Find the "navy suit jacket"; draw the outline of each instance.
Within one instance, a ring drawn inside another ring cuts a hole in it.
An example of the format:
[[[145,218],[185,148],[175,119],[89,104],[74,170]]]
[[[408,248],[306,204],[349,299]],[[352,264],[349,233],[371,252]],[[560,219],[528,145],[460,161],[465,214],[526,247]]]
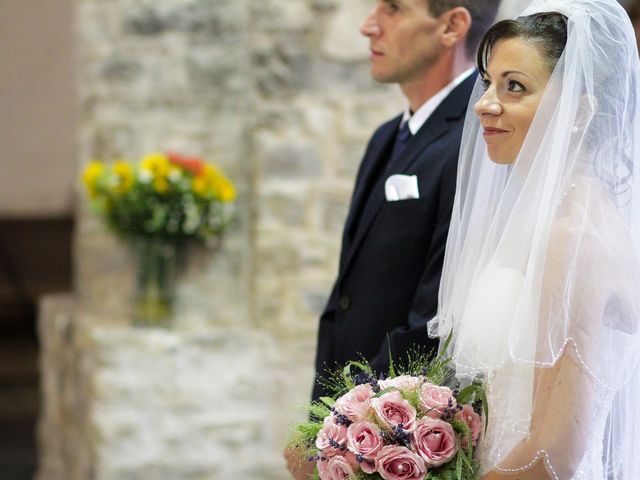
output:
[[[370,141],[360,167],[343,235],[339,272],[326,306],[320,318],[316,362],[316,374],[321,377],[352,360],[367,359],[377,373],[388,371],[390,350],[394,360],[402,359],[413,346],[437,349],[437,341],[427,336],[426,322],[436,313],[438,292],[446,242],[455,192],[457,164],[465,114],[476,75],[472,74],[454,89],[410,140],[391,171],[385,171],[384,163],[388,160],[401,120],[400,116],[382,125],[375,133]],[[397,173],[417,176],[420,198],[389,202],[385,200],[384,183],[388,176]],[[328,393],[316,381],[312,396],[316,399]]]

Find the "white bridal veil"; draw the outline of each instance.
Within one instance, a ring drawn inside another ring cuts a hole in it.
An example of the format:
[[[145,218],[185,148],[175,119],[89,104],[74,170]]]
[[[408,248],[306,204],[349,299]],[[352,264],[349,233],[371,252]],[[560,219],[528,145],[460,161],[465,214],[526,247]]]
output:
[[[489,427],[479,452],[484,470],[527,471],[538,458],[544,461],[550,478],[640,480],[640,374],[637,368],[640,345],[640,125],[639,83],[640,67],[633,28],[624,9],[614,0],[535,0],[520,16],[556,11],[568,17],[567,46],[552,75],[520,153],[513,166],[497,165],[488,158],[480,124],[470,107],[465,127],[458,176],[458,187],[448,242],[437,317],[429,322],[430,335],[446,338],[452,329],[455,337],[449,348],[461,379],[484,375],[489,389]],[[479,82],[471,99],[474,104],[483,93]]]

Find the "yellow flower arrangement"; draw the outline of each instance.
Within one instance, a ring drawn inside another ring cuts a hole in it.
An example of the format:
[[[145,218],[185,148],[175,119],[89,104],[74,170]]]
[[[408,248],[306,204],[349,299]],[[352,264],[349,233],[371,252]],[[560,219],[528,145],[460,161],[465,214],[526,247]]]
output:
[[[111,227],[117,232],[126,236],[138,236],[178,240],[190,238],[205,240],[220,234],[232,219],[232,204],[237,195],[233,183],[213,165],[195,157],[187,157],[175,154],[149,153],[136,164],[122,159],[109,164],[96,160],[90,161],[81,176],[94,209],[103,215]]]

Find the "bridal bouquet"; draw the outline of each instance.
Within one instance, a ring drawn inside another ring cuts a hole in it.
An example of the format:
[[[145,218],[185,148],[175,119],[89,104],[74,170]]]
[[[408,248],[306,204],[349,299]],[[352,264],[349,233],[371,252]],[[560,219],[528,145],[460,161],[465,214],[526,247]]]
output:
[[[327,383],[338,394],[335,398],[324,398],[310,406],[310,421],[297,426],[288,447],[304,452],[307,458],[300,461],[316,461],[313,479],[328,480],[359,479],[410,480],[472,480],[476,478],[477,465],[474,461],[474,449],[483,430],[483,419],[488,415],[486,398],[481,382],[477,381],[462,391],[442,385],[448,375],[446,366],[448,361],[440,357],[428,363],[425,356],[418,355],[409,362],[409,367],[397,371],[392,365],[389,377],[383,380],[376,379],[367,363],[350,362],[342,373]],[[356,366],[360,373],[351,375],[352,368]]]
[[[137,238],[145,237],[171,241],[190,239],[206,241],[220,234],[229,223],[231,216],[230,206],[236,197],[234,186],[215,166],[197,157],[187,157],[176,154],[151,153],[136,163],[120,160],[107,164],[101,161],[91,161],[83,171],[83,179],[93,208],[104,217],[111,228],[122,236]]]

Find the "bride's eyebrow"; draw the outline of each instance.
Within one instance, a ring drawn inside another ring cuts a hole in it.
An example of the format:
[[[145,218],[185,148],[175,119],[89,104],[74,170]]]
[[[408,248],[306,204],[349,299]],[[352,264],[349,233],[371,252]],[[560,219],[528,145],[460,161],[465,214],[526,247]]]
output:
[[[531,78],[530,75],[526,74],[525,72],[514,70],[509,70],[511,71],[506,71],[502,73],[502,77],[504,78],[512,74],[519,74],[529,78]]]

